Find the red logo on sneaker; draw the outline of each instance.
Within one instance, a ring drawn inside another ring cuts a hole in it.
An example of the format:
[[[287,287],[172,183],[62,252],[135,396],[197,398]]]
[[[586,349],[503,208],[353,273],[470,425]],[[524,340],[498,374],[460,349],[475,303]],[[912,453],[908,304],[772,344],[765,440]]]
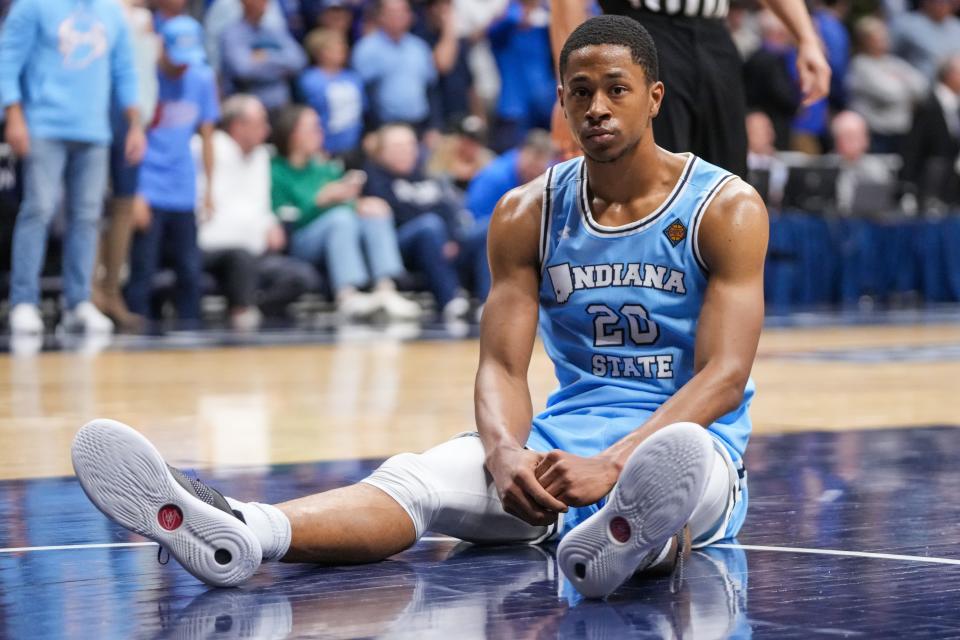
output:
[[[629,540],[631,533],[631,528],[627,520],[622,517],[617,516],[610,521],[609,526],[610,532],[615,540],[621,543],[625,543]]]
[[[162,507],[157,514],[157,519],[160,526],[169,531],[173,531],[180,527],[183,521],[183,515],[181,509],[174,505],[169,504]]]

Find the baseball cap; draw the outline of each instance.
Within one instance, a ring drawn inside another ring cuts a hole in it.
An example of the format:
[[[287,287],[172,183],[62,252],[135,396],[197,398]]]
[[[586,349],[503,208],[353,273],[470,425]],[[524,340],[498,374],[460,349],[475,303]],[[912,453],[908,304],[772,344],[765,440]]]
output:
[[[205,61],[205,53],[202,45],[203,37],[202,28],[198,22],[189,16],[178,16],[165,21],[160,30],[165,52],[170,61],[178,65],[192,65],[201,63]]]

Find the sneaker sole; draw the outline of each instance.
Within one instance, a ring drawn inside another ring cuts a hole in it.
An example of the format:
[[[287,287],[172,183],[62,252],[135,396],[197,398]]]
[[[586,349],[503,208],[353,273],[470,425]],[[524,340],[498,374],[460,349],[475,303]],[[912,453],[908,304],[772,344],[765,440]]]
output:
[[[713,444],[705,429],[693,423],[679,423],[660,430],[644,442],[631,454],[607,503],[595,514],[568,533],[561,541],[558,551],[558,561],[565,576],[582,595],[589,598],[602,598],[613,592],[634,573],[646,555],[661,548],[665,542],[686,524],[703,492]]]
[[[125,528],[159,543],[189,572],[208,585],[226,587],[241,584],[252,576],[263,560],[261,546],[251,530],[235,517],[207,504],[189,493],[173,478],[160,454],[148,440],[131,428],[116,421],[100,419],[84,425],[75,437],[72,448],[72,462],[80,484],[87,496],[104,515]]]

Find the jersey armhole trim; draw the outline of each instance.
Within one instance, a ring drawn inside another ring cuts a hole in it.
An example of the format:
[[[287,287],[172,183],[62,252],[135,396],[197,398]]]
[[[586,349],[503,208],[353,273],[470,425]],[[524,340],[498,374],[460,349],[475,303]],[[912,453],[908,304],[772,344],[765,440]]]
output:
[[[725,185],[738,177],[733,174],[727,174],[718,181],[703,200],[695,212],[691,220],[691,243],[693,256],[697,264],[705,275],[709,273],[709,268],[706,264],[700,251],[699,240],[701,225],[704,216],[711,202]]]
[[[545,182],[542,199],[542,204],[540,234],[539,259],[540,269],[542,271],[548,257],[549,251],[550,238],[552,227],[552,184],[554,172],[554,167],[550,167],[546,173]]]

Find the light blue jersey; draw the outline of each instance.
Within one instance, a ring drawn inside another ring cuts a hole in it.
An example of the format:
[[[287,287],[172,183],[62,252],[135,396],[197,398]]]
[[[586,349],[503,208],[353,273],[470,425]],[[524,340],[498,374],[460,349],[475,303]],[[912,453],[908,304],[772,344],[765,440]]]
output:
[[[698,248],[699,224],[711,201],[733,175],[690,154],[676,187],[661,206],[645,218],[620,227],[606,227],[594,221],[589,205],[585,162],[579,157],[549,169],[544,195],[541,234],[540,336],[553,362],[560,385],[548,400],[546,410],[535,419],[528,446],[535,450],[559,449],[585,456],[595,455],[632,432],[694,376],[694,338],[709,275]],[[708,427],[712,435],[723,445],[735,463],[741,462],[751,429],[748,408],[755,390],[751,379],[739,408]]]

